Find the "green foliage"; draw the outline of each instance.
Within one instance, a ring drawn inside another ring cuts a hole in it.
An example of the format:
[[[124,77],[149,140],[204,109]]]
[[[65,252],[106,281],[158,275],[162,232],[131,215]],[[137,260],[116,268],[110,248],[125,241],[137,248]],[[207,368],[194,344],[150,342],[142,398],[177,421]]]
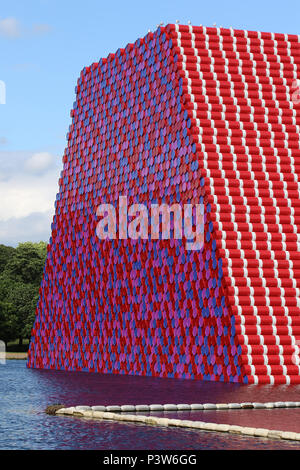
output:
[[[15,316],[13,312],[13,307],[8,301],[4,300],[0,300],[0,338],[6,343],[11,340],[13,339],[14,335],[13,324],[15,321]]]
[[[12,305],[13,309],[16,313],[12,321],[12,326],[15,338],[25,338],[30,336],[35,316],[35,311],[38,300],[38,288],[34,285],[30,283],[26,284],[19,282],[14,282],[8,294],[8,301],[10,305]]]
[[[31,332],[35,317],[35,311],[39,295],[39,287],[41,282],[47,251],[47,244],[44,242],[35,243],[28,242],[24,243],[20,243],[17,248],[7,247],[4,245],[0,245],[0,338],[6,342],[18,338],[21,345],[23,338],[30,338]]]
[[[43,252],[43,248],[40,244],[41,242],[35,246],[36,244],[28,242],[19,244],[17,248],[15,248],[14,252],[5,266],[3,273],[4,276],[16,282],[20,282],[26,284],[28,283],[40,286],[45,260],[45,256]]]
[[[7,263],[10,259],[12,256],[14,252],[14,248],[9,246],[6,246],[2,244],[0,244],[0,273],[3,271]]]

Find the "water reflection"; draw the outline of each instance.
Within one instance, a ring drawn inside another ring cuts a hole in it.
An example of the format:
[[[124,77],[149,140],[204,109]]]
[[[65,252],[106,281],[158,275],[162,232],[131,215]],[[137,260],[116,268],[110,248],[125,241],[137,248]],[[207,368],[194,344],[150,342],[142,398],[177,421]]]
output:
[[[255,386],[145,377],[107,375],[82,372],[72,372],[26,369],[25,361],[9,360],[0,369],[1,400],[0,405],[0,449],[198,449],[291,448],[298,448],[299,444],[266,439],[258,439],[181,429],[155,428],[138,424],[105,422],[67,417],[53,417],[45,414],[44,410],[47,405],[55,403],[63,403],[68,406],[77,405],[164,403],[174,403],[262,401],[299,401],[300,386]],[[268,427],[274,429],[287,429],[300,432],[300,409],[278,410],[240,410],[179,413],[185,419],[195,419],[251,426]],[[176,413],[168,413],[168,416],[180,416]]]

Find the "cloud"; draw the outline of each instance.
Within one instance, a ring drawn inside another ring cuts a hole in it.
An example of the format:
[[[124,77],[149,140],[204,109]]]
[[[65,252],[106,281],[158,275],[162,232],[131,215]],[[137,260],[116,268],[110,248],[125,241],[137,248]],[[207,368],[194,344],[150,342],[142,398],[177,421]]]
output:
[[[17,246],[21,242],[31,241],[36,242],[43,241],[48,242],[51,235],[51,225],[53,218],[53,211],[48,211],[44,212],[36,212],[24,217],[20,217],[18,218],[14,217],[4,221],[0,221],[0,243],[10,246]]]
[[[51,234],[51,224],[55,210],[54,204],[58,190],[58,182],[62,165],[61,157],[56,156],[48,152],[38,152],[38,153],[15,151],[0,151],[0,242],[7,245],[16,246],[19,242],[28,241],[48,241]]]
[[[5,222],[12,218],[23,218],[28,216],[33,213],[41,213],[50,212],[54,213],[54,203],[58,189],[58,181],[62,164],[61,159],[47,152],[34,153],[24,152],[8,152],[1,151],[0,154],[0,221]]]
[[[48,170],[53,166],[54,162],[54,156],[51,154],[47,152],[42,152],[38,153],[34,153],[30,158],[25,161],[24,168],[29,172],[39,174],[43,173]]]
[[[54,203],[56,194],[58,191],[59,170],[54,169],[42,175],[18,174],[13,177],[1,182],[0,189],[0,198],[1,202],[0,209],[0,220],[7,220],[12,217],[23,217],[35,212],[45,212],[50,210],[54,210]]]
[[[21,34],[21,26],[19,22],[16,18],[12,17],[6,17],[8,18],[0,19],[0,35],[10,39],[18,38]]]
[[[6,145],[8,142],[9,141],[5,138],[7,137],[0,136],[0,145]]]
[[[9,68],[15,71],[19,71],[23,72],[30,71],[36,71],[40,70],[40,66],[37,64],[28,62],[24,62],[22,63],[17,63],[9,66]]]
[[[47,24],[34,24],[32,28],[32,33],[38,35],[45,34],[49,33],[52,29],[53,28],[49,25]]]
[[[54,210],[54,203],[56,194],[58,191],[58,185],[59,171],[53,171],[52,171],[44,175],[38,177],[31,175],[25,178],[21,175],[17,175],[13,178],[6,181],[2,181],[0,187],[0,198],[1,202],[0,211],[0,220],[7,220],[12,217],[23,217],[35,212],[45,212],[49,210]]]
[[[50,25],[41,23],[34,24],[30,27],[25,27],[21,24],[19,20],[14,17],[8,17],[6,18],[0,19],[0,36],[9,39],[14,39],[22,37],[31,36],[38,36],[46,34],[50,32],[52,28]]]

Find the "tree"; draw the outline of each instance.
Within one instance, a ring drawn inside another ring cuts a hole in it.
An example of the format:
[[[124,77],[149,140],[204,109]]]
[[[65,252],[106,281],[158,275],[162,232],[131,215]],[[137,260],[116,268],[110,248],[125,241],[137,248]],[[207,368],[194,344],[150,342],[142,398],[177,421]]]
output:
[[[6,265],[13,255],[15,249],[13,247],[2,245],[4,244],[0,244],[0,273],[3,271]]]
[[[16,338],[16,331],[14,331],[14,324],[16,320],[12,305],[8,299],[8,295],[10,288],[10,281],[2,277],[0,279],[0,340],[7,342]]]
[[[45,261],[47,254],[47,243],[42,241],[38,242],[28,242],[20,243],[18,246],[18,248],[23,249],[27,247],[32,248],[34,248],[42,259]]]
[[[10,290],[8,294],[7,299],[12,311],[16,313],[11,318],[11,328],[14,333],[14,338],[19,338],[19,345],[22,345],[23,338],[30,338],[31,332],[35,317],[35,312],[38,300],[39,294],[37,287],[32,284],[26,284],[19,282],[13,282],[10,287]]]
[[[2,273],[13,281],[20,282],[26,284],[32,284],[40,286],[45,260],[46,249],[41,245],[42,241],[38,244],[28,242],[24,243],[20,243],[7,263]]]
[[[40,285],[47,253],[47,244],[44,242],[35,243],[27,242],[25,243],[20,243],[17,248],[7,247],[4,245],[0,245],[0,339],[6,342],[18,338],[21,346],[23,338],[30,338],[31,332],[35,317],[36,306],[38,301]]]
[[[42,241],[41,241],[37,243],[34,243],[34,246],[40,255],[41,257],[44,261],[45,262],[47,255],[47,243]]]
[[[6,343],[12,340],[16,337],[13,324],[16,323],[16,317],[13,312],[13,307],[8,301],[4,300],[4,301],[0,300],[0,339]]]

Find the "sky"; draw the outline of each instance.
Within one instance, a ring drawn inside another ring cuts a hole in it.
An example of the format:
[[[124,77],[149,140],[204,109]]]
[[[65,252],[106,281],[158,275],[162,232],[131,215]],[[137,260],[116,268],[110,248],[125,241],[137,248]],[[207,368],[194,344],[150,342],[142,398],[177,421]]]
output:
[[[154,31],[160,23],[174,23],[177,19],[182,25],[190,21],[194,25],[216,26],[294,34],[300,34],[300,0],[271,1],[267,0],[152,0],[147,2],[134,0],[83,0],[0,0],[0,243],[16,247],[19,242],[49,240],[59,177],[62,167],[62,157],[66,143],[66,134],[71,123],[70,112],[73,106],[76,82],[82,68],[146,35],[149,30]],[[3,98],[3,88],[5,88],[5,104]]]

